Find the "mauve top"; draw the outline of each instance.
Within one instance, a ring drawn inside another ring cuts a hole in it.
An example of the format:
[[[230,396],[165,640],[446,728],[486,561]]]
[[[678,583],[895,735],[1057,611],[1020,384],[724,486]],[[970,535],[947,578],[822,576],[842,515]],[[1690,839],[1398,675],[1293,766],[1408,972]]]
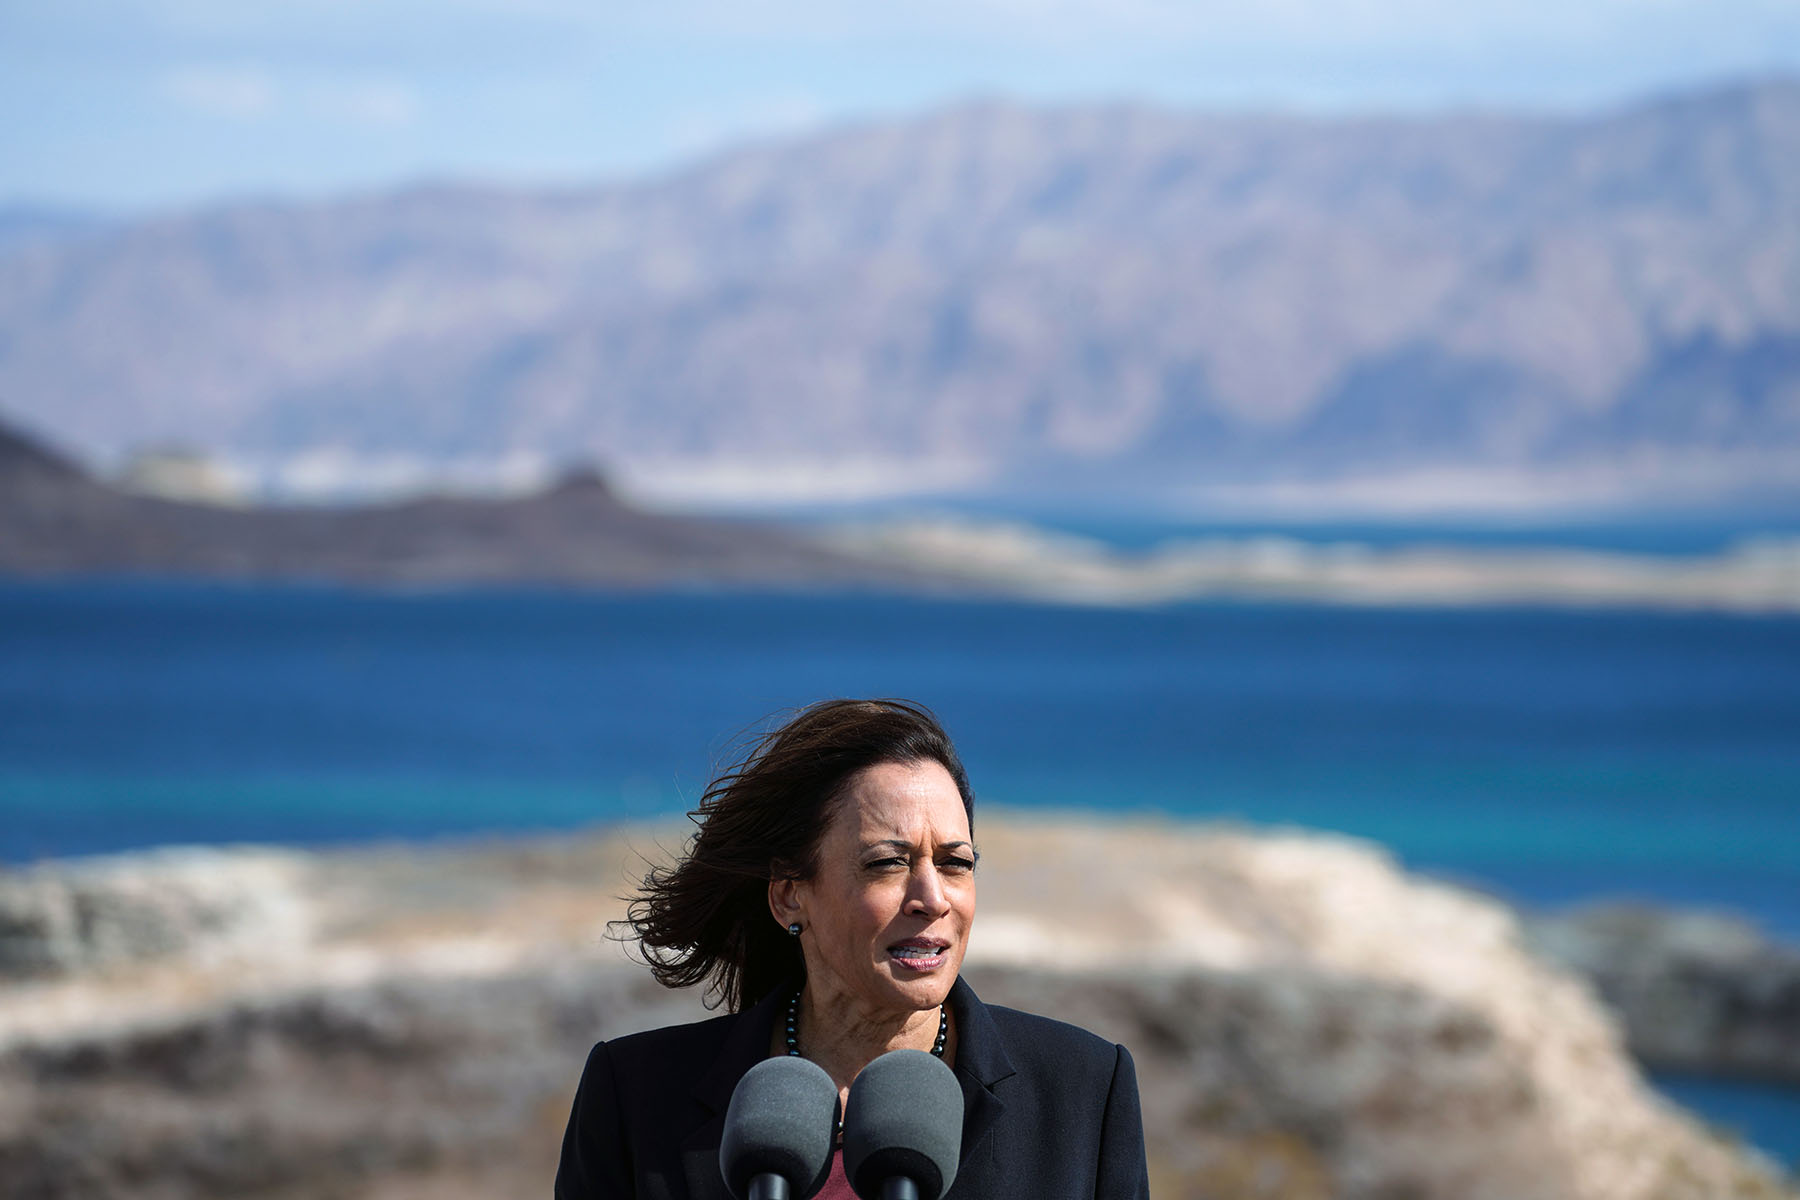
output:
[[[833,1152],[829,1177],[823,1187],[816,1195],[815,1200],[858,1200],[844,1170],[841,1147]]]

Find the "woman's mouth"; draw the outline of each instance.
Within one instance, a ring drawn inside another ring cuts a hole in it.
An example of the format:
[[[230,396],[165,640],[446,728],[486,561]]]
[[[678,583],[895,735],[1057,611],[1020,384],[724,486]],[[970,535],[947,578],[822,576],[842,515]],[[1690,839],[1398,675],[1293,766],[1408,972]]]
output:
[[[908,969],[920,971],[934,970],[943,966],[947,961],[948,942],[935,939],[908,939],[887,948],[892,960]]]

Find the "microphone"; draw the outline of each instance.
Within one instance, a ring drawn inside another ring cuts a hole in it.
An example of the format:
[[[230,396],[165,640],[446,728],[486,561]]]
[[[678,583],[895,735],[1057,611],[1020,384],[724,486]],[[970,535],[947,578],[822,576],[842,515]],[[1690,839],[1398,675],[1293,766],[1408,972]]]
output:
[[[838,1089],[824,1069],[803,1058],[787,1056],[761,1060],[738,1083],[729,1102],[719,1156],[722,1178],[735,1200],[808,1200],[823,1187],[829,1175],[838,1107]]]
[[[961,1089],[951,1069],[933,1055],[917,1050],[898,1050],[882,1055],[865,1067],[852,1084],[844,1116],[843,1157],[845,1172],[856,1195],[864,1200],[938,1200],[953,1182],[960,1157],[964,1104]]]

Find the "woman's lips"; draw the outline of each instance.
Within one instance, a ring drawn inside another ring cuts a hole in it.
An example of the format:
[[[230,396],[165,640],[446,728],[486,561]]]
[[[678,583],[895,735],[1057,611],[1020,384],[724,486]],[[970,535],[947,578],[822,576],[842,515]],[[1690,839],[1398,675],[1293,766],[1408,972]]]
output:
[[[889,947],[888,952],[892,961],[911,970],[922,971],[934,970],[943,966],[947,961],[948,942],[937,939],[914,938],[906,940]]]

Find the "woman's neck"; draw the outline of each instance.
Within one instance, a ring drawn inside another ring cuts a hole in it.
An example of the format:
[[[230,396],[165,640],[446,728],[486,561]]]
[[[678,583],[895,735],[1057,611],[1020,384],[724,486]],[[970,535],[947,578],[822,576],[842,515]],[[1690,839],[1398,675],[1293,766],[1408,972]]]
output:
[[[797,1033],[799,1052],[826,1070],[844,1094],[860,1070],[880,1055],[898,1049],[933,1050],[940,1027],[940,1007],[908,1012],[872,1011],[848,995],[833,995],[809,982],[802,992]],[[778,1038],[784,1036],[784,1028],[778,1024]],[[944,1055],[951,1055],[948,1043]]]

